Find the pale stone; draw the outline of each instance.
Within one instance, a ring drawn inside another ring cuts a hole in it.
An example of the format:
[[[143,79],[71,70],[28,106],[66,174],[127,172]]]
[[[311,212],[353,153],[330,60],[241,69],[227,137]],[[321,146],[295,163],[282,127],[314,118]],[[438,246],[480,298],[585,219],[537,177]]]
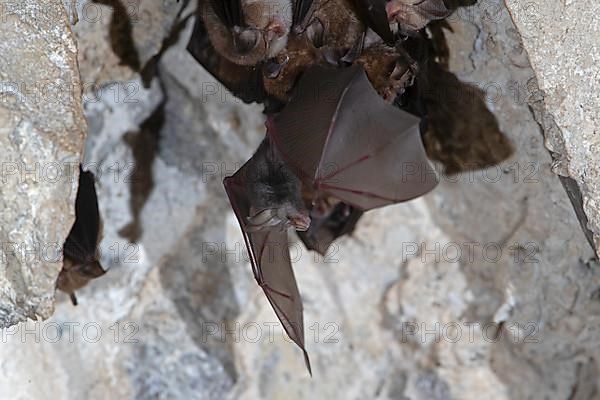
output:
[[[2,167],[0,192],[0,240],[2,244],[0,276],[0,327],[8,327],[27,318],[47,318],[52,315],[56,280],[62,265],[62,246],[74,220],[74,202],[77,184],[78,170],[86,129],[80,95],[81,88],[77,65],[77,48],[61,1],[4,2],[0,19],[0,160]]]

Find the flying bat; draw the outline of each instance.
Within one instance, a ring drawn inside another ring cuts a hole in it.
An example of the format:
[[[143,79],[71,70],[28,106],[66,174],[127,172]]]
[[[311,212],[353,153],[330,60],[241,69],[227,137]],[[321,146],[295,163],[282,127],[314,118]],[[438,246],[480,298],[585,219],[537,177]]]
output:
[[[331,242],[331,236],[352,228],[353,224],[346,225],[343,219],[353,214],[357,219],[363,211],[412,199],[431,191],[438,183],[438,177],[427,159],[419,133],[419,119],[387,103],[376,93],[360,64],[345,68],[312,67],[303,74],[288,103],[281,112],[268,117],[266,138],[251,159],[231,177],[224,178],[224,186],[243,233],[255,278],[261,287],[288,335],[303,351],[309,372],[310,366],[304,340],[302,303],[289,256],[287,227],[308,232],[309,238],[314,241],[326,237],[324,244],[316,243],[311,247],[323,252]],[[337,213],[343,222],[334,228],[317,219],[332,220],[330,216]],[[317,224],[310,232],[311,221],[307,221],[307,210]]]
[[[77,305],[77,299],[74,291],[83,287],[92,279],[102,276],[105,272],[99,262],[98,245],[101,239],[102,224],[98,208],[97,196],[94,183],[94,175],[88,171],[83,171],[80,166],[79,183],[75,206],[76,212],[75,222],[63,246],[63,268],[59,274],[57,282],[57,289],[69,294],[73,305]]]

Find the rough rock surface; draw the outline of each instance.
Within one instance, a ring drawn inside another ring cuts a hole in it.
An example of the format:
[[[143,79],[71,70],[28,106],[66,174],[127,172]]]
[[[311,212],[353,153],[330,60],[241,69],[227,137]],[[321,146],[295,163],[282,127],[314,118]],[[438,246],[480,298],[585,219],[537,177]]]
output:
[[[581,3],[571,1],[557,2],[548,2],[537,0],[527,2],[507,0],[506,4],[517,27],[537,78],[541,96],[531,96],[529,101],[538,114],[538,119],[546,134],[546,147],[552,152],[554,160],[553,170],[559,175],[574,179],[582,197],[574,200],[577,208],[583,208],[588,228],[593,232],[596,250],[600,253],[600,164],[597,159],[600,149],[600,136],[598,131],[600,124],[600,73],[598,67],[600,63],[600,2],[591,2],[583,7]]]
[[[1,166],[0,203],[0,242],[2,246],[0,257],[0,328],[12,325],[28,318],[47,318],[52,315],[55,283],[62,264],[62,246],[74,220],[73,204],[75,199],[78,170],[86,129],[86,123],[81,102],[76,43],[61,1],[4,2],[1,6],[0,27],[0,162]]]
[[[487,91],[490,106],[517,149],[515,156],[499,167],[443,180],[437,189],[423,198],[369,213],[362,219],[354,236],[343,239],[325,258],[306,252],[298,241],[291,243],[296,274],[304,298],[307,341],[315,376],[309,379],[299,351],[285,339],[273,311],[253,280],[237,224],[220,183],[249,157],[265,132],[260,107],[242,104],[225,91],[184,51],[191,25],[187,26],[176,45],[166,50],[148,87],[142,87],[143,78],[133,69],[109,85],[134,84],[129,101],[110,95],[85,105],[90,130],[85,162],[98,173],[99,200],[105,223],[102,262],[111,270],[79,293],[80,305],[74,308],[62,294],[53,317],[45,322],[24,324],[2,331],[0,349],[0,398],[41,398],[51,391],[57,398],[204,399],[358,399],[592,399],[600,393],[597,384],[600,335],[600,270],[558,178],[551,170],[552,161],[527,100],[534,75],[509,14],[501,2],[491,1],[460,11],[449,20],[455,33],[447,35],[452,52],[451,67],[462,78]],[[83,80],[94,79],[92,65],[82,65]],[[81,49],[93,54],[80,62],[101,58],[92,48]]]
[[[163,47],[163,41],[171,31],[183,2],[175,0],[149,1],[133,0],[129,1],[109,0],[63,0],[68,3],[75,4],[76,8],[68,7],[72,15],[76,14],[77,23],[74,27],[80,49],[79,56],[81,74],[84,79],[86,93],[90,99],[95,99],[97,92],[103,88],[104,84],[116,81],[126,82],[134,77],[135,73],[151,67],[151,60],[158,55]]]

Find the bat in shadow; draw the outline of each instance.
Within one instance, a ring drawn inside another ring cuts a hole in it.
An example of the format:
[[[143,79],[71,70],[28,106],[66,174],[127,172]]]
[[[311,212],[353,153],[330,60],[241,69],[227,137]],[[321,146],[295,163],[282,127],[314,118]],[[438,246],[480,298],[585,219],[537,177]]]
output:
[[[99,262],[98,247],[102,234],[102,224],[98,208],[97,196],[94,181],[94,175],[88,171],[83,171],[80,166],[79,185],[76,200],[76,216],[74,224],[64,244],[63,251],[63,268],[60,273],[57,282],[57,289],[69,294],[73,305],[77,305],[77,299],[74,291],[83,287],[92,279],[102,276],[105,272]]]
[[[310,373],[310,366],[304,339],[302,302],[293,272],[289,254],[287,228],[305,231],[310,240],[318,242],[323,235],[335,236],[336,231],[325,224],[334,213],[345,215],[337,233],[352,228],[353,224],[347,217],[353,213],[358,218],[362,212],[419,197],[433,189],[438,184],[438,178],[426,156],[419,132],[419,119],[387,103],[376,93],[360,64],[345,68],[327,68],[315,66],[306,71],[298,83],[288,104],[277,114],[271,115],[267,120],[267,134],[257,153],[232,176],[224,179],[224,186],[243,233],[255,278],[261,287],[290,338],[302,349]],[[309,227],[310,220],[316,222],[322,217],[321,226]],[[316,251],[324,251],[322,247],[315,245]]]

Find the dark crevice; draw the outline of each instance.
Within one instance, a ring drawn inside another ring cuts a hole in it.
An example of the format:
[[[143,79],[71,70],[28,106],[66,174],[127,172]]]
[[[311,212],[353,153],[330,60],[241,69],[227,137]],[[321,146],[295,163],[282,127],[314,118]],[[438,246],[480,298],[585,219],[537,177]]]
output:
[[[558,177],[564,189],[567,194],[578,221],[585,236],[593,251],[596,253],[596,249],[594,241],[594,235],[588,225],[588,219],[583,206],[583,197],[579,185],[573,178],[556,174]],[[545,113],[545,105],[543,95],[536,82],[535,82],[538,99],[534,98],[530,99],[530,104],[528,104],[528,108],[538,126],[540,133],[544,139],[547,137],[547,131],[553,129],[560,129],[551,117],[548,122],[552,126],[547,126],[544,122],[543,113]],[[553,161],[561,158],[560,155],[553,152],[549,151]],[[532,99],[536,101],[534,103]]]
[[[559,175],[559,178],[568,196],[584,234],[591,248],[595,250],[595,246],[594,242],[593,233],[588,227],[588,219],[583,208],[583,197],[577,182],[572,178]]]

